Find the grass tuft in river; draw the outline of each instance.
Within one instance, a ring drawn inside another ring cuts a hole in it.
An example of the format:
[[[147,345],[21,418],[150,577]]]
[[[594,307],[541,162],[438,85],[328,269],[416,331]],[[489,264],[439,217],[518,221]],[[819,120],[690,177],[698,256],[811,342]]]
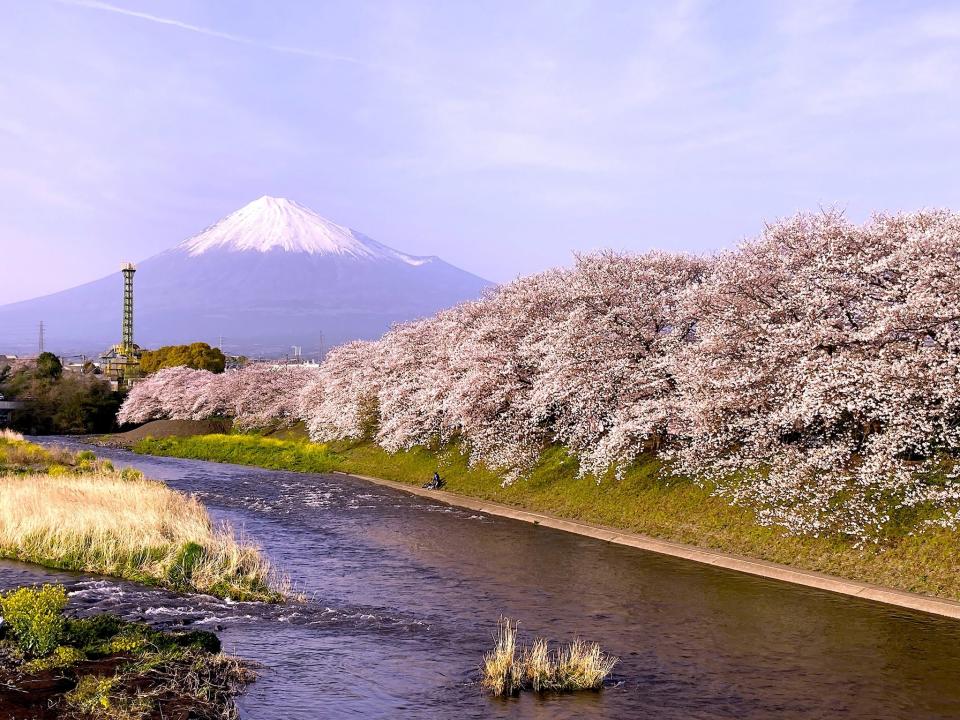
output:
[[[578,638],[571,643],[551,651],[546,640],[537,637],[531,647],[519,647],[517,641],[517,625],[505,617],[499,621],[495,647],[484,657],[481,686],[496,696],[509,696],[517,694],[523,690],[532,690],[536,692],[564,692],[584,690],[599,690],[619,659],[605,654],[598,644],[585,642]]]

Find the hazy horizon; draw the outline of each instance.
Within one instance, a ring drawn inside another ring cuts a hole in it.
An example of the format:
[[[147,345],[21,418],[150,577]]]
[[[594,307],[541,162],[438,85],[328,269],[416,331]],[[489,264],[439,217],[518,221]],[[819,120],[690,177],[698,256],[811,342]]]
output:
[[[764,221],[836,203],[857,221],[874,212],[956,206],[960,187],[950,158],[960,155],[960,91],[953,82],[960,67],[960,10],[948,3],[813,2],[791,5],[760,2],[594,3],[492,3],[477,7],[415,3],[342,5],[166,2],[70,0],[0,0],[0,103],[0,236],[8,272],[0,286],[0,304],[36,297],[114,273],[121,260],[141,261],[184,240],[261,195],[285,196],[404,253],[435,256],[496,283],[571,261],[572,253],[603,247],[634,251],[657,248],[703,251],[727,247],[758,232]]]

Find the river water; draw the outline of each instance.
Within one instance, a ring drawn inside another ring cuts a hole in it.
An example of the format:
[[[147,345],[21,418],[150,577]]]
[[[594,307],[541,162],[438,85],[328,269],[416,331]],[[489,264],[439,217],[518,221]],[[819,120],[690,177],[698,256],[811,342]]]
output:
[[[238,702],[244,719],[271,720],[330,718],[655,718],[659,719],[754,718],[960,718],[960,626],[958,622],[740,574],[505,519],[457,509],[339,475],[311,475],[176,459],[144,457],[118,450],[96,450],[119,465],[132,465],[176,488],[198,494],[214,516],[257,540],[309,599],[305,603],[276,607],[184,595],[9,562],[0,563],[0,587],[52,579],[66,583],[77,612],[109,611],[162,626],[188,625],[218,631],[226,650],[263,664],[261,677]],[[478,689],[478,668],[502,614],[520,621],[521,635],[565,642],[579,635],[621,658],[608,687],[596,693],[492,699]]]

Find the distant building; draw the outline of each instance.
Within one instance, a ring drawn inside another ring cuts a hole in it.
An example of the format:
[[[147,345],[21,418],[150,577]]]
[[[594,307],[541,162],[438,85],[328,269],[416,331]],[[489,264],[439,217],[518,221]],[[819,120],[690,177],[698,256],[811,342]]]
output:
[[[249,359],[245,356],[239,355],[225,355],[225,370],[238,369],[243,367],[249,363]]]

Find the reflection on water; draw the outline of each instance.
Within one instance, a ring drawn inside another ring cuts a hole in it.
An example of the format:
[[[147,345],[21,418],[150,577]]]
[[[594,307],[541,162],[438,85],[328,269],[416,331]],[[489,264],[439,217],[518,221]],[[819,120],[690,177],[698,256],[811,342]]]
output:
[[[179,595],[129,584],[52,572],[17,563],[0,563],[0,586],[50,578],[66,582],[78,612],[109,610],[164,626],[191,624],[218,631],[227,650],[264,663],[264,674],[240,702],[244,718],[278,720],[349,717],[394,718],[941,718],[960,718],[960,623],[699,565],[539,527],[449,507],[340,476],[305,475],[166,458],[150,458],[105,449],[102,454],[200,496],[215,515],[257,539],[309,598],[306,603],[277,607]],[[480,694],[476,674],[501,613],[520,620],[522,632],[563,642],[579,634],[622,658],[610,686],[599,693],[496,700]]]

